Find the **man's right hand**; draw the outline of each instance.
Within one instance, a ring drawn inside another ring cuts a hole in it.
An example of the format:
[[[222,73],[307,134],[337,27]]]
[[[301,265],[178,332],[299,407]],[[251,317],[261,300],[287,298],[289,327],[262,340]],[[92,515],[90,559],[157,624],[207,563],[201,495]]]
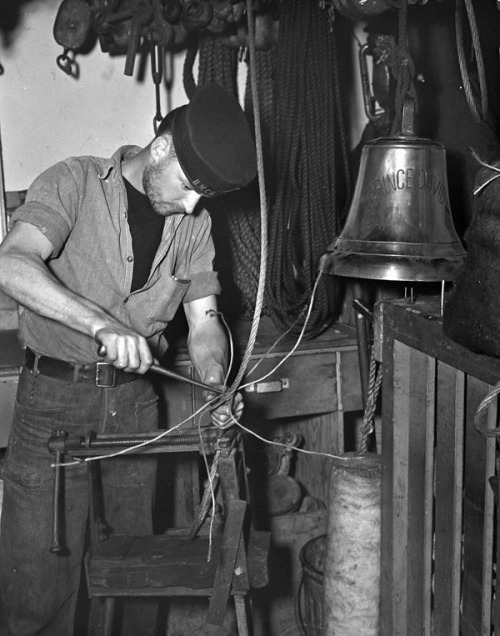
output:
[[[154,362],[154,360],[148,345],[146,339],[135,332],[124,327],[99,328],[96,332],[94,337],[103,354],[103,359],[108,363],[127,372],[132,372],[142,374],[146,373]]]

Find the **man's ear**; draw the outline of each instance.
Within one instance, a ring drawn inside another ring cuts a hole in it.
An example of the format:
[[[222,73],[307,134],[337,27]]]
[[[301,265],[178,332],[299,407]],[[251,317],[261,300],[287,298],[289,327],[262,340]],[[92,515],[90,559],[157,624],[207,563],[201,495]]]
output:
[[[152,159],[156,162],[158,162],[164,159],[169,155],[171,148],[172,141],[171,137],[168,137],[160,135],[153,140],[151,144],[150,151]]]

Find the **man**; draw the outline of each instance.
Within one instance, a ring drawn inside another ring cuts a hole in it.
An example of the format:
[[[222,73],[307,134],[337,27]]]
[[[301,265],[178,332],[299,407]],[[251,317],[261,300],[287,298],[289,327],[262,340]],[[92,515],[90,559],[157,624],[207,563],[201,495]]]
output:
[[[4,495],[0,545],[0,635],[5,636],[68,636],[72,635],[88,508],[84,467],[68,468],[65,474],[65,554],[50,553],[53,476],[47,442],[54,428],[77,434],[151,431],[158,426],[157,399],[146,371],[167,350],[163,332],[182,302],[189,327],[188,349],[201,381],[216,386],[224,385],[227,368],[227,340],[217,315],[216,297],[220,289],[212,264],[214,253],[208,212],[197,205],[202,196],[213,196],[245,186],[256,176],[255,147],[242,110],[232,96],[219,86],[207,85],[198,90],[189,104],[171,112],[162,123],[154,140],[146,148],[121,147],[111,159],[72,157],[46,170],[29,188],[25,203],[14,213],[12,228],[0,247],[0,288],[20,304],[20,336],[26,348],[26,360],[20,376],[13,426],[3,469]],[[115,532],[150,534],[155,471],[154,459],[132,457],[102,462],[106,518]],[[222,428],[242,414],[242,398],[236,393],[232,404],[225,403],[211,412],[213,421]],[[130,618],[122,622],[134,636],[156,633],[145,612],[140,612],[140,627]],[[98,344],[104,348],[105,358],[99,358]],[[207,391],[206,400],[216,397]]]

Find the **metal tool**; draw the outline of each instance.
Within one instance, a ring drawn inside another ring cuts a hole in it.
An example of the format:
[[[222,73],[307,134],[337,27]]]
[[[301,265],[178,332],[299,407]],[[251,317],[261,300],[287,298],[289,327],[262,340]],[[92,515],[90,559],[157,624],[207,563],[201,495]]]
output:
[[[150,367],[150,371],[178,380],[185,382],[203,389],[208,391],[217,393],[222,395],[224,391],[221,388],[210,385],[205,384],[192,379],[181,375],[171,371],[158,365],[153,365]]]
[[[126,449],[142,454],[191,452],[197,449],[201,453],[215,454],[216,448],[222,452],[230,448],[235,435],[235,431],[223,433],[214,426],[204,428],[200,431],[193,429],[185,431],[171,431],[168,435],[160,436],[160,430],[149,431],[137,434],[97,434],[93,432],[85,435],[71,434],[63,430],[54,430],[48,441],[48,449],[54,456],[53,510],[52,529],[52,541],[50,552],[63,555],[67,550],[64,539],[64,509],[63,468],[65,455],[69,455],[72,459],[112,454],[121,449]]]
[[[210,392],[214,392],[219,394],[223,394],[224,390],[218,387],[206,384],[181,375],[167,369],[158,365],[153,364],[150,368],[152,372],[193,385]],[[98,355],[102,357],[106,357],[106,347],[99,343]]]

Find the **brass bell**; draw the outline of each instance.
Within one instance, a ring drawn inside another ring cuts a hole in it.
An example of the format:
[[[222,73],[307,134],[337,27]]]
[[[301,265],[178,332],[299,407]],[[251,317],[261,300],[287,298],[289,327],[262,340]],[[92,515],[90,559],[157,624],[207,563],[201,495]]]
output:
[[[454,227],[449,202],[444,146],[436,141],[420,138],[413,134],[413,110],[405,104],[403,111],[402,133],[392,137],[382,137],[368,143],[363,147],[358,178],[345,226],[323,257],[323,271],[344,277],[399,281],[422,281],[427,282],[453,280],[464,264],[466,254]]]

